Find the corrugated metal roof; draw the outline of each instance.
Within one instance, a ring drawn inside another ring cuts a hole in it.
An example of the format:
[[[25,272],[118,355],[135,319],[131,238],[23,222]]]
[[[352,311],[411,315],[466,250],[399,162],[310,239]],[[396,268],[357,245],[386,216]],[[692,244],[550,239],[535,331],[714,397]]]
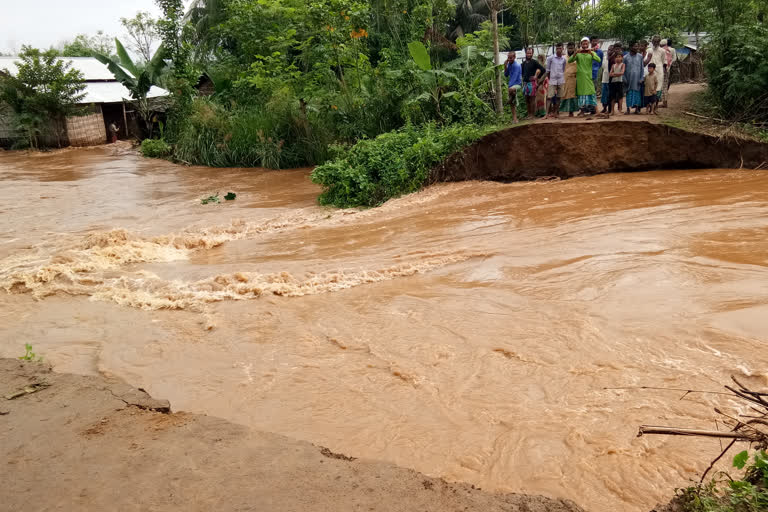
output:
[[[130,100],[131,98],[129,90],[119,82],[93,82],[85,84],[88,85],[85,90],[86,96],[80,103],[107,103],[122,102],[123,99]],[[160,87],[153,86],[146,97],[151,98],[167,96],[168,92]]]
[[[58,57],[57,60],[70,61],[72,64],[72,68],[79,70],[83,75],[86,81],[95,80],[114,80],[114,77],[107,67],[107,66],[92,57]],[[7,68],[12,75],[16,74],[17,70],[16,61],[19,59],[16,57],[0,57],[0,69]]]
[[[116,81],[114,75],[109,71],[108,67],[93,57],[61,57],[57,59],[72,62],[72,67],[82,72],[86,81],[85,98],[79,103],[107,103],[120,102],[124,99],[131,99],[129,90],[120,83]],[[7,69],[11,75],[15,75],[18,70],[16,65],[17,57],[0,57],[0,70]],[[168,92],[161,88],[153,86],[149,91],[148,98],[167,96]]]

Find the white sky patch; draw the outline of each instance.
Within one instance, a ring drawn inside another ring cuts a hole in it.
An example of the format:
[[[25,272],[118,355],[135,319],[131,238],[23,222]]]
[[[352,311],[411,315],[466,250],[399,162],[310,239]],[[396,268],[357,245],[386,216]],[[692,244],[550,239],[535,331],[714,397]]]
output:
[[[124,40],[124,31],[120,23],[120,17],[132,18],[139,11],[149,11],[153,17],[159,17],[160,11],[154,0],[26,0],[0,0],[0,53],[18,52],[24,44],[40,48],[57,47],[64,41],[73,39],[78,33],[95,34],[99,29],[111,36]]]

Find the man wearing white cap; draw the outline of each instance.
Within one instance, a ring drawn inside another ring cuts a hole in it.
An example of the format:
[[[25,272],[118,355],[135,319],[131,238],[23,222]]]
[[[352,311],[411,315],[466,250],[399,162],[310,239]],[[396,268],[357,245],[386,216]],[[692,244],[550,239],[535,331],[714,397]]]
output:
[[[572,56],[568,60],[569,63],[575,62],[577,64],[576,87],[576,92],[581,115],[590,114],[595,114],[597,105],[595,87],[592,77],[592,62],[600,63],[601,59],[593,49],[590,49],[590,40],[587,36],[581,39],[581,48]]]

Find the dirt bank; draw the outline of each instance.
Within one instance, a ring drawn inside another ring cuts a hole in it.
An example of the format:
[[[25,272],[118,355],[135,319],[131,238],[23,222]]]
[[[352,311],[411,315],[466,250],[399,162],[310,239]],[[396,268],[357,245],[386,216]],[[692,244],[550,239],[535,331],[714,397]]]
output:
[[[538,123],[509,128],[486,136],[461,152],[451,156],[440,166],[433,170],[432,181],[494,180],[515,181],[530,180],[548,176],[565,178],[621,171],[636,171],[658,169],[735,168],[761,168],[768,162],[768,145],[737,140],[725,140],[656,123],[631,121],[583,121],[566,123]]]
[[[307,443],[272,434],[254,431],[213,417],[183,413],[163,414],[170,404],[163,400],[156,400],[118,380],[56,373],[44,364],[4,359],[0,361],[0,468],[0,511],[52,510],[131,510],[152,511],[175,510],[345,511],[349,510],[446,511],[451,510],[575,512],[582,510],[572,503],[538,496],[488,493],[467,485],[452,484],[386,463],[350,458]],[[46,383],[50,386],[11,400],[5,397],[36,383]]]

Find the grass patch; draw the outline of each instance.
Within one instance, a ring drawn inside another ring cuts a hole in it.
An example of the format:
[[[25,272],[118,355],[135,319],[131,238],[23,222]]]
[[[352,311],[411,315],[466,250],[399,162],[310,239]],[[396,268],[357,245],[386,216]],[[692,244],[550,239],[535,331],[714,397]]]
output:
[[[350,148],[333,148],[336,158],[316,168],[312,174],[312,181],[325,187],[319,198],[320,203],[340,207],[370,207],[377,206],[390,199],[419,190],[427,183],[431,169],[455,152],[500,127],[494,126],[454,125],[440,128],[431,124],[421,127],[407,126],[402,129],[380,135],[374,139],[362,140]]]
[[[745,469],[742,479],[734,479],[726,473],[721,473],[707,484],[694,486],[679,490],[669,509],[684,512],[755,512],[768,510],[768,454],[763,450],[757,450],[750,459],[749,452],[744,451],[736,455],[733,460],[733,466],[740,470]]]
[[[683,114],[680,118],[666,119],[663,124],[677,128],[703,133],[725,139],[738,139],[764,143],[768,143],[768,126],[729,120],[724,116],[722,111],[718,107],[711,95],[712,93],[708,88],[691,94],[689,99],[688,110],[693,113],[709,118],[703,119]]]
[[[151,158],[164,158],[170,156],[172,152],[172,147],[162,139],[146,139],[141,142],[140,150],[143,156]]]

